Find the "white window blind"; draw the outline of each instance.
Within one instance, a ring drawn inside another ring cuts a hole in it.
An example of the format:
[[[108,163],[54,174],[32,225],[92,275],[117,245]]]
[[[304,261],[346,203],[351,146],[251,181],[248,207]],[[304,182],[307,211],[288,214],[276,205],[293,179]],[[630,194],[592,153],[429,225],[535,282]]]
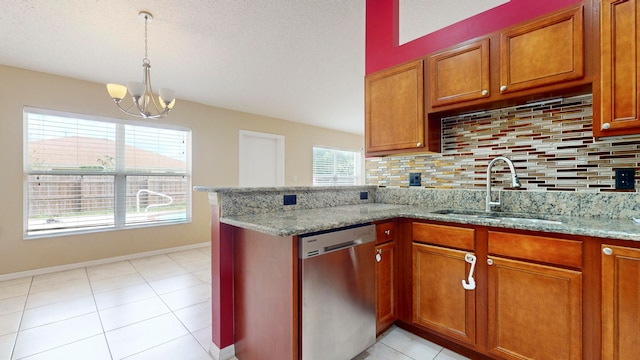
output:
[[[313,147],[313,185],[355,185],[360,183],[360,152],[317,147]]]
[[[135,225],[148,225],[190,221],[190,191],[191,185],[190,162],[190,130],[184,129],[155,127],[116,120],[30,108],[25,108],[25,233],[26,237],[55,234],[67,232],[120,228]]]

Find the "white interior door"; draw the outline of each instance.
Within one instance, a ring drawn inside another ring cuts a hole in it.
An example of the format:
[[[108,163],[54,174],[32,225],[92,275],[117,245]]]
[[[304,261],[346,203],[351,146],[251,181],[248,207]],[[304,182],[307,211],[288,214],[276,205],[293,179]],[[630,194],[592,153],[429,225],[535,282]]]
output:
[[[263,187],[284,186],[284,136],[271,134],[240,130],[239,147],[239,187]]]

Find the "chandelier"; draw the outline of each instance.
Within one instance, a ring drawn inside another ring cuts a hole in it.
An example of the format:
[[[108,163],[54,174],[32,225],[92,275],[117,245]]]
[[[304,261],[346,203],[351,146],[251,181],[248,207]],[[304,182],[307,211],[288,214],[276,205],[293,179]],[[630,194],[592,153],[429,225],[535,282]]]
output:
[[[128,81],[126,86],[119,84],[106,84],[108,93],[120,110],[130,115],[147,119],[160,119],[166,117],[175,104],[175,94],[174,90],[166,88],[160,88],[157,103],[152,90],[150,78],[150,63],[147,52],[148,48],[147,43],[147,24],[152,21],[153,17],[151,13],[142,10],[138,15],[145,22],[145,56],[143,60],[143,82]],[[129,105],[123,105],[122,101],[126,95],[127,89],[133,102]]]

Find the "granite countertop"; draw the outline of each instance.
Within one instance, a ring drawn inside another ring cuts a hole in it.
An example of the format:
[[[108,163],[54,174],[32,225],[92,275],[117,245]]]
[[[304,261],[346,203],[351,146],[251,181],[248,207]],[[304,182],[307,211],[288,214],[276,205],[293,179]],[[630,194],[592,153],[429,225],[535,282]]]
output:
[[[640,224],[630,220],[622,220],[593,217],[573,217],[553,216],[548,218],[556,221],[548,221],[536,222],[514,219],[505,219],[451,215],[434,213],[438,209],[434,208],[378,203],[369,203],[365,204],[299,210],[263,213],[261,214],[223,217],[219,220],[223,223],[276,236],[290,236],[331,229],[352,225],[400,217],[427,220],[442,221],[456,223],[547,232],[624,240],[640,241]]]

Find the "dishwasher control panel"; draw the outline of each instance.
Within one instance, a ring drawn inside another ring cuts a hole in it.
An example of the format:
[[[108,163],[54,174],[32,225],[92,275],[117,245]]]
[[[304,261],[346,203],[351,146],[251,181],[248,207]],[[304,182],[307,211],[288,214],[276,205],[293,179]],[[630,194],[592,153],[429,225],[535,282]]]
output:
[[[374,224],[363,224],[348,227],[309,234],[299,235],[299,258],[304,259],[347,248],[370,242],[375,241],[376,237],[376,229]]]

